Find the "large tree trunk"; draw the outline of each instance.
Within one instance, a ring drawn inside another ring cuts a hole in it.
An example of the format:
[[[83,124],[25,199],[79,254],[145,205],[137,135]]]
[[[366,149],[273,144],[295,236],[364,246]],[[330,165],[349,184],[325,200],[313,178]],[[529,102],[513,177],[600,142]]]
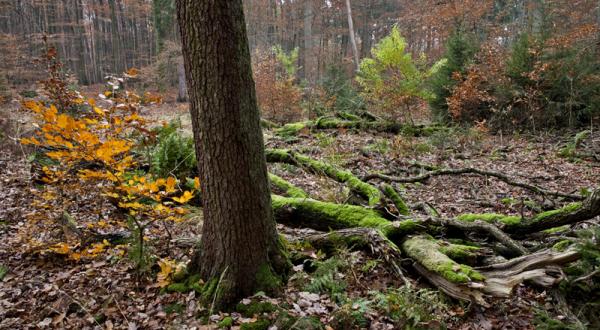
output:
[[[204,218],[201,243],[189,269],[200,274],[207,283],[206,288],[213,291],[203,295],[212,301],[216,297],[219,305],[228,305],[240,298],[261,291],[272,291],[281,285],[281,278],[273,274],[287,271],[287,263],[276,230],[272,212],[259,111],[257,106],[242,4],[242,0],[177,0],[177,8],[190,101],[193,130],[199,162]]]

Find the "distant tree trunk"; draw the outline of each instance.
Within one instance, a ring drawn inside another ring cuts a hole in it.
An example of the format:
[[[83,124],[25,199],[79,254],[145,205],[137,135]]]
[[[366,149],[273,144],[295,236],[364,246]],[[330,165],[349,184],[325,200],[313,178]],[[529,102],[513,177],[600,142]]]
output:
[[[198,157],[204,216],[201,242],[190,266],[191,271],[199,274],[208,283],[219,281],[218,292],[208,294],[212,297],[219,296],[219,305],[228,305],[240,298],[261,291],[274,291],[281,285],[281,277],[288,269],[288,263],[279,240],[273,218],[259,111],[256,100],[242,0],[176,0],[186,74],[190,97],[192,122]]]
[[[364,18],[363,25],[362,29],[360,31],[361,45],[360,54],[360,58],[365,58],[369,56],[371,51],[372,43],[372,29],[373,7],[374,7],[373,0],[370,0],[368,5],[367,13],[364,14]]]
[[[183,61],[179,61],[177,68],[178,70],[178,93],[177,102],[187,102],[188,98],[187,83],[186,85],[185,69]]]
[[[312,0],[308,0],[305,2],[304,13],[304,44],[303,50],[304,60],[303,64],[304,78],[310,83],[314,83],[314,69],[315,71],[314,63],[315,61],[313,49],[313,34],[312,30],[313,18],[313,5]]]
[[[354,29],[352,16],[351,5],[350,0],[346,0],[346,5],[348,20],[348,25],[350,41],[354,58],[355,66],[356,71],[359,71],[360,68],[359,55],[357,48]]]

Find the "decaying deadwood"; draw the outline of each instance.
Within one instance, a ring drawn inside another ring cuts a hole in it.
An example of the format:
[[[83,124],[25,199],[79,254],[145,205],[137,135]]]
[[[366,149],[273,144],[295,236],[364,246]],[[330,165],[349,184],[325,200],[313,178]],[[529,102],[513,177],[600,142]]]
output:
[[[600,215],[600,189],[595,189],[591,195],[582,202],[574,203],[568,205],[560,209],[544,212],[539,214],[532,218],[524,220],[511,226],[506,227],[505,231],[513,235],[524,235],[538,232],[542,230],[573,224],[592,219]]]
[[[384,261],[392,270],[396,276],[403,280],[406,285],[411,285],[404,275],[400,266],[401,252],[397,245],[391,241],[379,230],[371,228],[349,228],[323,233],[299,235],[289,239],[295,241],[309,242],[315,248],[323,250],[331,250],[341,245],[342,246],[368,250],[372,255]]]
[[[495,225],[478,220],[471,222],[467,222],[454,219],[448,219],[431,217],[428,220],[432,222],[466,231],[472,231],[485,233],[502,244],[512,252],[516,256],[520,256],[528,253],[528,250],[497,227]]]
[[[546,250],[502,263],[475,269],[483,278],[482,280],[463,283],[449,280],[438,271],[415,261],[414,268],[430,282],[448,295],[461,300],[471,301],[484,306],[490,306],[485,300],[485,296],[498,297],[508,297],[517,285],[526,281],[530,281],[540,286],[549,287],[557,283],[562,279],[562,272],[558,266],[577,260],[580,256],[577,251],[571,250],[560,252]],[[493,269],[488,271],[485,269]]]
[[[531,184],[513,179],[506,175],[499,172],[497,172],[467,167],[469,168],[449,169],[439,169],[427,172],[421,175],[410,177],[399,177],[376,173],[370,174],[364,177],[363,180],[368,181],[374,179],[378,179],[389,182],[408,183],[412,183],[423,182],[435,176],[472,174],[489,177],[493,177],[510,185],[522,188],[544,196],[562,197],[572,200],[582,200],[585,198],[580,195],[561,192],[557,191],[553,191]]]
[[[429,126],[425,125],[405,125],[394,122],[379,119],[375,120],[367,115],[363,118],[349,114],[337,115],[342,118],[330,117],[322,117],[312,121],[299,122],[287,124],[275,130],[276,134],[283,137],[292,137],[302,132],[317,129],[356,129],[397,134],[401,133],[405,135],[416,136],[429,136],[440,131],[448,131],[449,127],[434,125]]]

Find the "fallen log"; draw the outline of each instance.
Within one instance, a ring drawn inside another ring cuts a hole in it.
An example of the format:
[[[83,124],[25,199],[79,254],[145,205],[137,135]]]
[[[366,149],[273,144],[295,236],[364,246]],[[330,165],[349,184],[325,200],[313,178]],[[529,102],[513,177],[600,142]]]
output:
[[[322,117],[312,121],[307,121],[287,124],[275,130],[276,135],[284,137],[291,137],[296,135],[303,131],[317,129],[353,129],[373,131],[385,133],[400,134],[413,136],[417,137],[422,136],[429,136],[439,131],[446,131],[450,129],[445,126],[431,125],[433,126],[421,125],[405,125],[394,122],[379,120],[374,121],[370,120],[364,120],[348,117],[342,119],[333,117]]]
[[[519,187],[544,196],[562,197],[572,200],[582,200],[585,198],[580,195],[567,193],[556,191],[552,191],[529,183],[518,181],[504,174],[497,172],[467,167],[469,168],[449,169],[439,169],[427,172],[421,175],[410,177],[399,177],[376,173],[370,174],[363,178],[364,181],[369,181],[373,179],[378,179],[389,182],[408,183],[412,183],[423,182],[435,176],[473,174],[489,177],[493,177],[510,185]]]
[[[279,223],[292,227],[306,227],[317,230],[323,231],[336,230],[350,228],[370,228],[380,230],[385,236],[393,241],[401,240],[404,236],[417,230],[418,225],[416,221],[409,219],[401,221],[391,222],[384,218],[378,211],[360,206],[323,202],[305,198],[289,198],[276,195],[272,195],[272,205],[275,219]]]
[[[431,246],[427,250],[419,249],[419,243],[423,243],[422,238],[414,241],[407,240],[415,260],[414,268],[430,282],[450,296],[462,300],[471,301],[484,306],[490,306],[485,299],[486,296],[504,298],[510,296],[516,286],[525,281],[530,281],[540,286],[551,287],[563,279],[562,272],[558,266],[575,261],[580,257],[578,252],[574,250],[568,250],[564,252],[545,250],[503,263],[474,269],[479,279],[467,275],[465,271],[464,265],[455,264],[445,259],[441,253],[436,253]],[[457,270],[458,277],[444,273],[450,265]],[[433,254],[435,258],[422,258]],[[451,280],[457,278],[464,281]],[[403,248],[408,243],[404,242]],[[414,253],[414,249],[420,250]]]
[[[510,216],[492,213],[486,214],[464,214],[457,217],[458,220],[470,222],[478,220],[495,224],[505,232],[513,236],[522,236],[548,229],[573,224],[595,218],[600,215],[600,189],[595,189],[591,195],[582,202],[577,202],[569,204],[561,208],[540,213],[528,219],[521,218],[520,216]]]

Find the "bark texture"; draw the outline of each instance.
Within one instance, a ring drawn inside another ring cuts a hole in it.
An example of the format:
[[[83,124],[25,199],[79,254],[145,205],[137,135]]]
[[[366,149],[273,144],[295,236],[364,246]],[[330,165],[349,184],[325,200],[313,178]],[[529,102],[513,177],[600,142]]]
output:
[[[206,285],[211,291],[206,297],[225,305],[232,303],[241,297],[253,294],[260,289],[270,291],[281,284],[279,277],[273,274],[285,272],[287,264],[276,230],[271,209],[271,203],[259,111],[257,106],[242,4],[242,0],[177,0],[177,8],[191,108],[192,123],[200,171],[204,218],[200,247],[189,269],[198,273],[209,283],[217,279],[216,285]]]

